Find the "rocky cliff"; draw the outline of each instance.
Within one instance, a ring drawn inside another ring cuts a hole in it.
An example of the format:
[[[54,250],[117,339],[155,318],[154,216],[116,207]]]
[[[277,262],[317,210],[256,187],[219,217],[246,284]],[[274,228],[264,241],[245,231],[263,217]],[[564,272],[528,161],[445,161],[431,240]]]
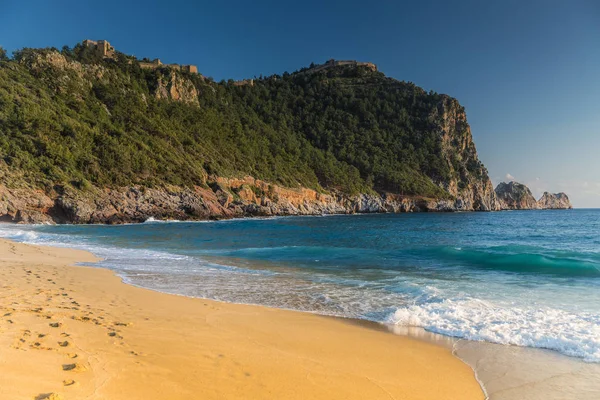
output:
[[[191,220],[218,219],[240,217],[288,215],[306,215],[403,212],[456,211],[455,202],[391,194],[362,194],[351,196],[339,193],[327,194],[304,188],[291,189],[271,184],[248,176],[242,179],[217,178],[207,187],[184,188],[173,186],[163,188],[129,187],[106,189],[95,188],[83,191],[70,188],[60,188],[49,195],[40,190],[22,188],[10,189],[0,185],[0,222],[31,223],[75,223],[79,224],[102,223],[116,224],[146,221],[150,218],[160,219]]]
[[[548,209],[571,209],[572,207],[568,197],[565,193],[561,193],[553,194],[546,192],[543,195],[537,202],[530,189],[526,185],[512,181],[508,183],[501,182],[496,188],[495,191],[498,202],[502,210],[525,210]]]
[[[154,92],[156,98],[183,102],[192,105],[199,106],[198,95],[198,91],[192,82],[182,76],[173,69],[166,69],[163,74],[159,74],[157,78],[157,86]]]
[[[573,208],[567,195],[562,192],[554,194],[548,192],[544,192],[543,196],[537,201],[538,208],[543,209],[571,209]]]
[[[456,99],[443,95],[438,105],[430,114],[430,122],[439,132],[441,139],[441,152],[449,170],[448,179],[433,180],[440,186],[449,192],[454,197],[454,201],[447,209],[462,211],[495,211],[500,209],[492,183],[487,174],[487,170],[478,158],[470,127],[467,121],[465,110]]]

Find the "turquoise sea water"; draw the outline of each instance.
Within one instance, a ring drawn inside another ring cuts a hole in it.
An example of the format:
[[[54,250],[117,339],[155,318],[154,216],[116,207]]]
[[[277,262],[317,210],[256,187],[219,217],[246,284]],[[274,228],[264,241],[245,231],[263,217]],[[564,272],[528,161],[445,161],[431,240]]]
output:
[[[109,226],[30,226],[0,225],[0,236],[26,242],[88,249],[105,260],[98,265],[115,270],[126,282],[160,291],[240,303],[258,304],[370,320],[397,325],[418,326],[440,334],[469,339],[550,349],[591,362],[600,362],[600,210],[573,210],[569,211],[521,211],[496,213],[386,214],[353,216],[291,217],[187,223],[150,221],[139,225]]]

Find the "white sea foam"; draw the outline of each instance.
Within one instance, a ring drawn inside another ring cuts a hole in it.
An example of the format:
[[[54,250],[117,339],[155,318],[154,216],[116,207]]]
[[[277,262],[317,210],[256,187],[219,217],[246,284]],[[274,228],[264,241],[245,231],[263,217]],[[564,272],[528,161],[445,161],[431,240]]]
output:
[[[436,333],[473,340],[550,349],[558,351],[566,355],[582,358],[590,362],[600,362],[600,316],[583,312],[575,313],[543,307],[537,308],[509,307],[475,299],[450,299],[405,307],[396,310],[388,319],[388,323],[405,326],[417,326]]]

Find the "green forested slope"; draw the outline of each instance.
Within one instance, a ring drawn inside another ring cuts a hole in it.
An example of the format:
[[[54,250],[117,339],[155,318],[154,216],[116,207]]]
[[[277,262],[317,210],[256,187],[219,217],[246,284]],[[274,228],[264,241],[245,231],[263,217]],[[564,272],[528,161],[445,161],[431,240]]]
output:
[[[451,196],[442,187],[451,180],[460,182],[468,176],[487,177],[485,169],[477,159],[474,146],[457,146],[451,155],[443,141],[441,114],[448,105],[458,104],[447,96],[426,92],[412,84],[398,81],[361,67],[338,67],[316,73],[304,69],[296,73],[257,79],[254,85],[235,86],[230,82],[215,83],[198,75],[168,70],[143,70],[135,60],[120,53],[115,60],[101,60],[79,44],[73,49],[23,49],[11,59],[3,57],[0,63],[0,173],[7,185],[25,184],[46,189],[65,184],[78,188],[141,185],[205,185],[210,176],[242,176],[248,174],[260,179],[291,187],[303,186],[320,190],[336,190],[347,193],[382,191],[439,198]],[[178,98],[157,98],[156,92],[166,82],[183,94]],[[466,121],[457,136],[471,136]]]

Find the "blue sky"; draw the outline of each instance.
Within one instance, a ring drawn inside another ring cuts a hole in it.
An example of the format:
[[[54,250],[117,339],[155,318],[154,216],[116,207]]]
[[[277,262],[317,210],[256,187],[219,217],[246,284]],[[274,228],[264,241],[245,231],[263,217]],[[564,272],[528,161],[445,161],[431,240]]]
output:
[[[421,2],[377,1],[222,1],[198,2],[175,0],[165,1],[22,1],[0,0],[0,45],[10,52],[18,48],[72,45],[84,39],[107,39],[120,51],[140,57],[161,58],[164,62],[197,64],[200,72],[216,79],[237,79],[295,70],[314,62],[322,62],[330,58],[372,61],[389,76],[456,97],[465,106],[480,157],[487,167],[494,184],[510,178],[528,184],[537,197],[545,190],[567,192],[576,207],[600,207],[600,2],[594,1],[425,1]]]

